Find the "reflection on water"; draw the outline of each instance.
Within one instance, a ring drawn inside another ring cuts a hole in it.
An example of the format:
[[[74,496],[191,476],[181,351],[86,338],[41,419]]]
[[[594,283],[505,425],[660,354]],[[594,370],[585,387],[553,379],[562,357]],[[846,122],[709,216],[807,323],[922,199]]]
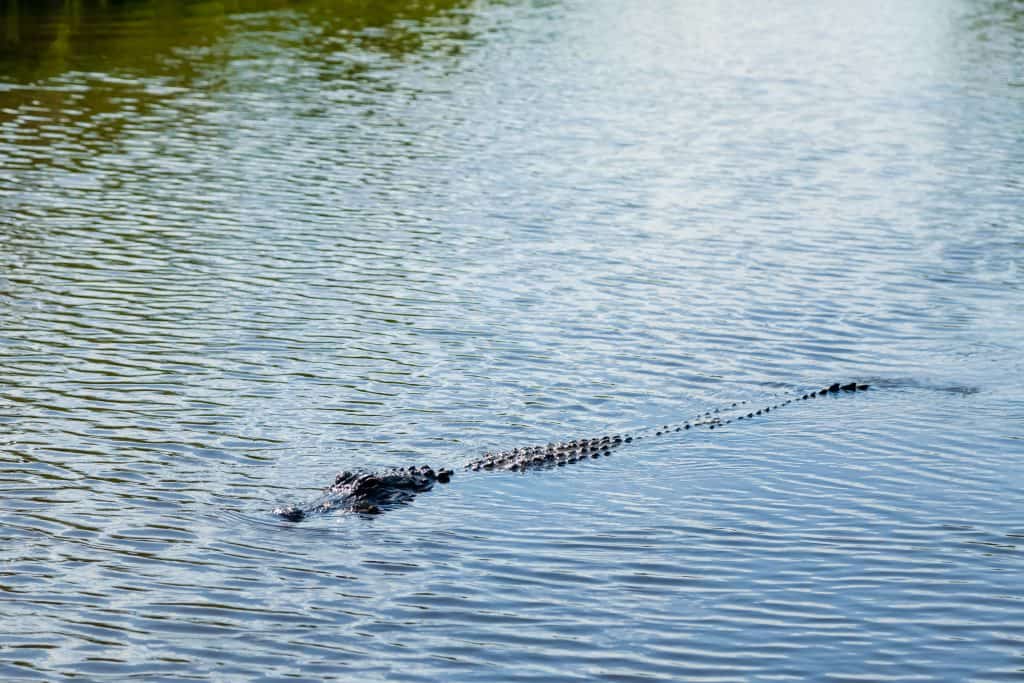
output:
[[[148,71],[170,70],[172,66],[187,66],[173,56],[216,47],[216,43],[230,36],[239,23],[259,15],[276,27],[285,28],[292,22],[304,20],[317,23],[317,34],[348,33],[355,42],[397,55],[423,48],[429,37],[418,27],[444,13],[451,17],[452,10],[466,5],[465,0],[265,0],[193,1],[171,0],[130,0],[115,2],[96,0],[3,0],[4,30],[0,45],[5,71],[19,79],[31,80],[73,70],[144,68]],[[309,35],[307,48],[315,44],[315,35]]]
[[[126,678],[472,680],[1018,679],[1020,672],[1024,447],[1022,121],[1022,16],[1017,2],[801,3],[540,3],[108,0],[41,3],[24,0],[0,5],[0,556],[0,678]],[[878,389],[847,400],[823,400],[741,426],[632,444],[597,462],[527,474],[459,472],[452,482],[379,519],[330,514],[294,527],[271,517],[273,506],[308,499],[341,468],[460,464],[487,450],[654,424],[838,377],[869,381]]]

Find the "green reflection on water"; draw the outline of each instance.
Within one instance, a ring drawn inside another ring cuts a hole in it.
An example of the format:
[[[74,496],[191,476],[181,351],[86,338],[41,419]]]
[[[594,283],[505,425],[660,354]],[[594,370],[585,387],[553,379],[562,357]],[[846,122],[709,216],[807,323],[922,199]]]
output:
[[[52,0],[1,0],[3,27],[0,33],[0,82],[30,82],[71,70],[104,71],[127,69],[137,73],[177,49],[211,45],[231,32],[233,24],[251,13],[277,12],[284,17],[299,17],[322,27],[327,34],[358,33],[369,29],[391,27],[385,36],[361,36],[376,47],[394,55],[418,49],[423,43],[418,31],[395,25],[421,22],[466,4],[465,0]]]

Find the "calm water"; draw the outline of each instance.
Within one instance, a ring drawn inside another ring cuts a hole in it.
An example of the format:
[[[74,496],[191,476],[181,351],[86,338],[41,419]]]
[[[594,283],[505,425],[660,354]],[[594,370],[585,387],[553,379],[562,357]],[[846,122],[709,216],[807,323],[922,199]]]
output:
[[[3,2],[0,22],[0,679],[622,681],[1024,681],[1024,6],[1018,1],[805,2],[425,1]],[[490,449],[648,425],[835,379],[872,381],[876,391],[794,406],[762,421],[633,444],[602,460],[535,474],[468,473],[384,516],[326,515],[292,526],[269,515],[274,505],[311,499],[341,468],[427,463],[454,467]]]

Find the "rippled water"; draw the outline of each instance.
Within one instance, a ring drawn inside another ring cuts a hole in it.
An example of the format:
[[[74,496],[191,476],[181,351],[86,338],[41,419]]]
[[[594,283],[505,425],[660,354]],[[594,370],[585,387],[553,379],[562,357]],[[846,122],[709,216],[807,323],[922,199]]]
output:
[[[463,2],[458,0],[45,3],[7,1],[0,36],[0,676],[5,680],[103,679],[320,680],[1021,680],[1024,675],[1024,8],[1019,1],[803,2]],[[428,463],[454,467],[489,450],[659,424],[717,406],[837,380],[871,381],[873,391],[794,405],[767,419],[629,444],[609,458],[530,474],[468,472],[384,516],[321,515],[295,526],[272,517],[273,506],[312,499],[340,468]]]

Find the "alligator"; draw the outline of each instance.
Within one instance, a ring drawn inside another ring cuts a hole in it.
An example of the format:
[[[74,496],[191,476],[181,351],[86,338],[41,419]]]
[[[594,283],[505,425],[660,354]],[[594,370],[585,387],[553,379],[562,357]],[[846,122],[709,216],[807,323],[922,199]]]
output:
[[[843,383],[837,382],[818,390],[777,395],[778,403],[753,410],[747,408],[748,401],[736,402],[727,407],[709,411],[678,424],[646,428],[625,433],[517,448],[486,454],[464,465],[464,470],[472,472],[502,470],[517,472],[558,467],[608,455],[627,444],[646,438],[699,428],[716,429],[736,421],[755,419],[797,401],[843,392],[866,391],[870,385],[855,382]],[[372,515],[392,507],[411,502],[418,494],[431,490],[435,483],[448,484],[455,473],[450,469],[435,469],[424,465],[378,471],[357,470],[340,472],[319,498],[303,506],[288,505],[274,510],[274,514],[288,521],[299,522],[311,514],[331,512],[335,510]]]

